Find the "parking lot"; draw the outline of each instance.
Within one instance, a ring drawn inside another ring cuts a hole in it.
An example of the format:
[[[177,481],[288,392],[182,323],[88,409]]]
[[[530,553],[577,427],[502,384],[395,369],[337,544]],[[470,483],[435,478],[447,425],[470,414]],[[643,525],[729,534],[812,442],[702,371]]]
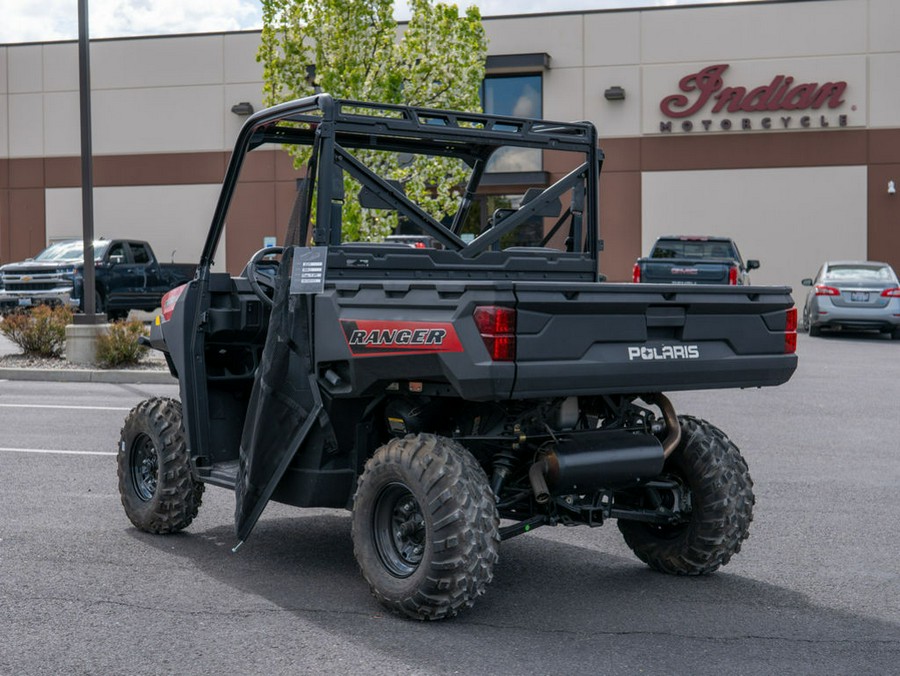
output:
[[[672,578],[651,572],[627,550],[614,523],[599,529],[542,529],[504,543],[493,583],[472,610],[447,623],[417,623],[386,615],[370,596],[353,560],[348,513],[334,510],[305,510],[270,504],[245,547],[232,555],[234,497],[223,489],[208,488],[198,519],[182,535],[152,536],[133,529],[119,505],[114,454],[120,425],[129,407],[149,395],[177,396],[175,386],[2,382],[0,389],[0,663],[1,674],[305,674],[777,674],[889,674],[900,664],[900,415],[900,343],[881,336],[844,334],[816,338],[800,335],[800,367],[790,383],[775,389],[673,393],[676,410],[708,419],[724,430],[743,451],[755,482],[757,502],[750,538],[728,566],[706,578]]]

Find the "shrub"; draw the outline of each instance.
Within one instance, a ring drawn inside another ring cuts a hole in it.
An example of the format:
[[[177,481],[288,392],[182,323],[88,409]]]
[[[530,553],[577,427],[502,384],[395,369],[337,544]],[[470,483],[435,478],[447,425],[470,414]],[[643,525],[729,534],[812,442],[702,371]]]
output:
[[[144,335],[148,335],[149,331],[142,322],[135,320],[128,321],[122,320],[110,324],[109,332],[99,336],[97,343],[97,361],[100,366],[107,368],[137,364],[147,352],[148,348],[139,344],[139,338]]]
[[[21,348],[26,355],[44,357],[61,357],[65,349],[66,339],[66,326],[72,322],[73,312],[69,308],[61,306],[52,308],[44,304],[30,309],[9,314],[3,320],[0,329],[4,335]]]

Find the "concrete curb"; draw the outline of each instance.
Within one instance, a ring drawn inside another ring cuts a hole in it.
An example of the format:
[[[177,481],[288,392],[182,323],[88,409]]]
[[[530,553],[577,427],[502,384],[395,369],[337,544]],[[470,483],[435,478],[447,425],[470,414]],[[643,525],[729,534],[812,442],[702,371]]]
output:
[[[116,384],[175,384],[179,382],[167,371],[139,370],[100,370],[78,369],[40,369],[18,368],[0,368],[0,380],[32,381],[49,382],[86,382]]]

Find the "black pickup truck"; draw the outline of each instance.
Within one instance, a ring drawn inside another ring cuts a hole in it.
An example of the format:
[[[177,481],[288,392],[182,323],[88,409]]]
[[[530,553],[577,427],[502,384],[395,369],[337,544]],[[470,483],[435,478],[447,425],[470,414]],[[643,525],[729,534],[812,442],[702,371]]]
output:
[[[602,157],[593,125],[342,101],[323,94],[257,112],[240,131],[195,279],[165,295],[161,320],[149,336],[179,379],[180,399],[152,398],[139,403],[125,418],[117,454],[119,490],[126,515],[137,528],[159,534],[181,531],[195,519],[207,484],[235,490],[235,539],[245,541],[269,499],[297,506],[348,508],[355,558],[377,601],[396,613],[421,620],[449,617],[472,605],[491,580],[501,541],[546,526],[597,526],[614,519],[635,556],[656,570],[677,575],[708,574],[730,561],[748,535],[754,499],[748,467],[734,442],[706,420],[678,414],[663,391],[772,386],[787,382],[796,368],[796,309],[787,287],[733,287],[614,284],[598,281],[598,177]],[[259,149],[279,150],[287,144],[306,148],[306,179],[299,183],[283,247],[260,249],[236,277],[210,270],[232,203],[243,198],[239,179],[245,159]],[[532,186],[508,209],[489,214],[475,202],[491,157],[520,150],[553,153],[555,165],[569,168],[550,185]],[[345,241],[344,216],[360,209],[382,219],[392,210],[410,227],[441,246]],[[449,214],[405,188],[403,177],[428,166],[434,176],[453,176],[457,211]],[[275,277],[265,270],[272,255],[282,255]],[[319,544],[296,542],[309,555]]]
[[[125,315],[131,309],[151,311],[159,307],[162,296],[171,289],[193,278],[196,268],[195,264],[159,263],[150,245],[146,241],[115,239],[94,241],[95,267],[95,299],[97,312],[105,312],[112,318]],[[52,244],[34,257],[23,262],[9,263],[0,267],[0,308],[7,310],[39,304],[61,304],[83,310],[83,242],[79,240],[67,240]]]
[[[736,245],[732,239],[725,237],[693,236],[662,236],[655,242],[648,257],[637,259],[633,269],[633,283],[709,284],[750,285],[749,271],[759,268],[759,261],[754,259],[747,260],[745,264]]]

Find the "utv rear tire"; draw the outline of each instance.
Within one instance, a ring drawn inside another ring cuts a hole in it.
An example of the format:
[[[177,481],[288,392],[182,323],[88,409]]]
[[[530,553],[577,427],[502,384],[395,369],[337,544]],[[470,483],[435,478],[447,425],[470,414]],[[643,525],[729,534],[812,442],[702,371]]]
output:
[[[120,497],[127,516],[134,526],[143,531],[160,534],[177,532],[187,527],[197,515],[205,485],[193,480],[183,429],[181,404],[176,400],[164,398],[151,398],[140,403],[131,410],[122,429],[117,460]]]
[[[377,450],[360,476],[353,506],[352,531],[355,558],[377,601],[395,613],[419,620],[433,620],[451,617],[472,605],[491,580],[499,549],[499,518],[486,475],[470,453],[452,440],[421,433],[393,440]]]
[[[739,450],[722,431],[703,420],[681,415],[682,441],[666,462],[663,473],[684,483],[690,493],[691,509],[688,522],[679,525],[663,526],[619,519],[618,526],[627,544],[641,560],[657,571],[677,575],[699,575],[711,573],[728,562],[741,548],[742,542],[747,538],[755,500],[748,468]]]

